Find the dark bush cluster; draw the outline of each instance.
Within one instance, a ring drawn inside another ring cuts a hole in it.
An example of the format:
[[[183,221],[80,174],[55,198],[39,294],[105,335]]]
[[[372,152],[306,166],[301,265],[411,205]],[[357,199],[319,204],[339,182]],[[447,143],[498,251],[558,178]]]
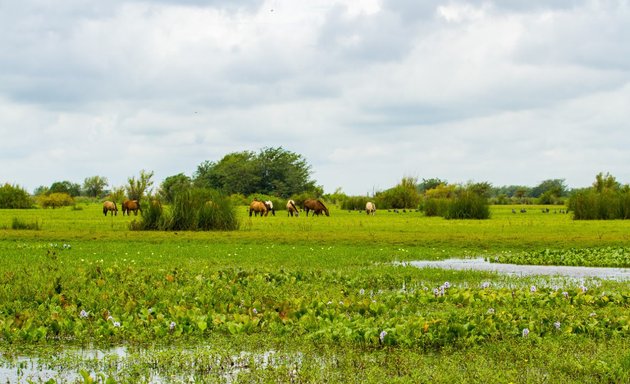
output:
[[[32,208],[34,204],[32,199],[28,193],[22,188],[16,185],[12,185],[7,183],[0,187],[0,209],[23,209]]]
[[[239,225],[236,213],[229,198],[213,190],[201,188],[190,188],[176,192],[174,196],[173,203],[167,211],[158,199],[152,199],[143,210],[143,215],[140,222],[133,221],[131,225],[132,229],[143,230],[234,230],[238,229]]]

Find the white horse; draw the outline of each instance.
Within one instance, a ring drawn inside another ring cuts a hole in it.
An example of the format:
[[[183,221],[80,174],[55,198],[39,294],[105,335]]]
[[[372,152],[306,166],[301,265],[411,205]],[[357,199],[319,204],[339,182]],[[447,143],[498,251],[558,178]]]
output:
[[[299,212],[295,204],[294,200],[288,200],[286,207],[288,214],[288,216],[294,216],[294,213],[297,218],[299,216]]]
[[[374,203],[372,202],[367,202],[366,204],[365,211],[366,209],[366,214],[371,215],[369,214],[374,215],[376,211],[376,207]]]
[[[275,209],[273,207],[273,202],[269,200],[267,201],[264,202],[264,203],[267,208],[267,210],[271,212],[274,217],[275,215]]]

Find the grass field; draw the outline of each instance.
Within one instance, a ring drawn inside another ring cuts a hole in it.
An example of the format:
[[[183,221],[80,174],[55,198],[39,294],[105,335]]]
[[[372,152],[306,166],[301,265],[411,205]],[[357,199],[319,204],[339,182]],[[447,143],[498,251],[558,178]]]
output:
[[[527,206],[527,213],[518,213],[521,207],[492,207],[492,219],[483,221],[428,218],[417,212],[397,213],[380,211],[374,216],[332,209],[330,217],[289,218],[282,210],[274,217],[248,218],[245,206],[238,209],[242,228],[231,232],[130,232],[129,223],[137,217],[103,217],[100,206],[85,204],[70,209],[0,210],[0,340],[4,370],[0,370],[11,381],[47,381],[33,372],[49,372],[53,381],[103,382],[417,382],[626,382],[630,380],[630,288],[628,282],[508,277],[486,272],[421,269],[400,265],[400,261],[462,257],[537,259],[543,253],[548,263],[629,266],[630,221],[573,221],[571,215],[541,211],[545,207]],[[14,219],[26,223],[38,222],[40,230],[11,230]],[[37,370],[28,370],[23,361],[37,361]],[[106,352],[104,356],[87,353],[96,349]]]

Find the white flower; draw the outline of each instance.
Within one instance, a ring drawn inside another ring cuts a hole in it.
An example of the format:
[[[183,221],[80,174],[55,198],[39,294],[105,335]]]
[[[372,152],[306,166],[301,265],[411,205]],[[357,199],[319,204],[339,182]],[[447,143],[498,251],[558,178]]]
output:
[[[522,331],[522,337],[526,337],[528,336],[530,331],[529,330],[528,328],[524,328]]]
[[[84,310],[81,310],[80,315],[81,318],[88,318],[89,314],[89,313]]]
[[[364,295],[365,294],[365,290],[364,289],[360,289],[359,293],[360,295]]]
[[[443,285],[443,287],[447,289],[450,288],[451,285],[450,284],[447,280]]]
[[[114,320],[112,316],[110,316],[112,315],[108,316],[107,321],[113,321]]]
[[[495,309],[493,308],[489,308],[487,312],[487,314],[493,314],[495,313]]]
[[[562,294],[565,298],[569,298],[569,293],[565,291],[563,291]]]
[[[115,327],[119,327],[121,326],[120,322],[116,321],[113,323],[114,328]]]
[[[530,288],[530,292],[534,293],[534,292],[538,291],[537,290],[536,286],[532,285]]]
[[[554,326],[556,330],[560,330],[561,324],[559,321],[555,321],[557,322],[554,322]]]
[[[582,292],[585,292],[583,293],[587,292],[587,287],[583,285],[579,288],[581,288]]]
[[[481,286],[484,290],[485,289],[490,287],[490,282],[483,282]]]
[[[172,321],[169,325],[169,329],[172,331],[174,330],[176,326],[176,322]]]
[[[252,308],[254,309],[252,311],[254,315],[258,314],[258,312],[256,308]]]
[[[385,337],[387,334],[387,332],[383,330],[380,334],[379,337],[381,343],[383,342]]]

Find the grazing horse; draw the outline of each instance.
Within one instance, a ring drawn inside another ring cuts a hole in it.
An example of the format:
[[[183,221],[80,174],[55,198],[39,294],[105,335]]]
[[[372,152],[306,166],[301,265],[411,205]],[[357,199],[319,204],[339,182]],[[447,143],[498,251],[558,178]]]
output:
[[[263,202],[256,200],[254,200],[250,205],[249,211],[249,215],[251,218],[253,212],[254,216],[257,216],[260,212],[261,218],[263,215],[266,216],[268,215],[268,211],[267,206]]]
[[[313,212],[313,216],[322,214],[322,212],[327,216],[329,216],[329,211],[321,201],[317,199],[308,199],[304,201],[304,208],[306,212],[306,216],[308,217],[308,213],[312,210]]]
[[[269,200],[267,201],[264,202],[264,203],[267,209],[267,210],[271,212],[274,217],[275,215],[275,209],[273,207],[273,202]]]
[[[103,204],[103,213],[106,217],[108,215],[106,214],[110,211],[112,216],[117,215],[118,209],[116,203],[111,201],[105,201]]]
[[[129,217],[131,211],[133,211],[135,216],[137,216],[138,211],[142,212],[138,200],[125,200],[122,205],[123,217],[126,213]]]
[[[289,215],[292,217],[293,217],[295,213],[296,218],[297,217],[299,216],[299,212],[295,204],[294,200],[288,200],[286,207],[286,208],[288,212],[288,217]]]
[[[366,204],[365,211],[366,209],[366,214],[370,215],[374,215],[376,211],[376,207],[374,203],[372,202],[367,202]]]

